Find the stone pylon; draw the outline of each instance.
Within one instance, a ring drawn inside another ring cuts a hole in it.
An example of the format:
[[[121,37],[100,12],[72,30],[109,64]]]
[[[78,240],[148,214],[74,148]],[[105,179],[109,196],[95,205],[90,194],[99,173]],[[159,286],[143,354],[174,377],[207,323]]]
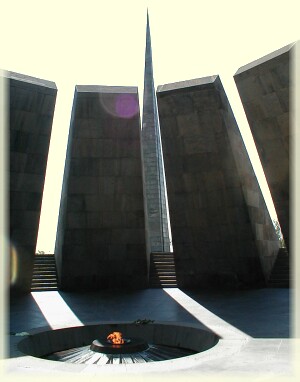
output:
[[[295,48],[295,44],[290,44],[240,68],[236,73],[234,77],[249,124],[265,174],[272,197],[283,235],[286,246],[289,248],[290,201],[290,152],[289,148],[292,141],[290,125],[290,106],[291,102],[290,97],[292,87],[291,76],[291,63]]]
[[[156,96],[154,83],[153,72],[152,55],[151,40],[148,10],[147,13],[146,41],[145,58],[144,81],[143,103],[142,126],[142,150],[144,169],[145,211],[146,217],[146,230],[147,252],[170,252],[170,231],[168,225],[165,176],[164,178],[163,159],[161,145],[160,130]]]

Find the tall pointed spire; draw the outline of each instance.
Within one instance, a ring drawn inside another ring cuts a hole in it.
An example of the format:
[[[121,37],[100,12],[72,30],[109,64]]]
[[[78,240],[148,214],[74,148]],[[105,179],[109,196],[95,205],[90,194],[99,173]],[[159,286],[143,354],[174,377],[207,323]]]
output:
[[[167,210],[166,193],[163,166],[163,162],[160,135],[159,119],[153,74],[152,51],[148,8],[147,11],[146,43],[145,56],[144,83],[143,105],[142,128],[142,147],[144,166],[144,186],[145,190],[147,245],[148,253],[153,252],[170,252],[170,231],[168,225]]]

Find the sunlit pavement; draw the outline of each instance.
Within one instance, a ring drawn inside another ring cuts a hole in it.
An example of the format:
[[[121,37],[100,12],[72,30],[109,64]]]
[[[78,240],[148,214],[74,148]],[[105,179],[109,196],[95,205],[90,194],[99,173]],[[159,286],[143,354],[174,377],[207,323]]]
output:
[[[94,365],[75,365],[45,360],[20,354],[17,349],[17,344],[23,336],[15,335],[24,332],[29,332],[37,328],[56,329],[73,326],[80,326],[98,322],[132,322],[138,319],[149,319],[162,322],[193,324],[201,323],[221,337],[219,343],[213,348],[192,357],[187,357],[177,360],[154,362],[149,365],[135,365],[125,370],[129,373],[153,373],[187,372],[213,375],[221,373],[225,375],[240,374],[266,376],[290,375],[293,368],[293,340],[289,339],[291,335],[290,320],[290,295],[291,289],[264,289],[245,291],[203,292],[187,291],[173,288],[133,291],[108,291],[88,293],[36,292],[29,295],[12,299],[10,306],[10,360],[3,361],[10,373],[57,373],[66,372],[85,373],[93,375],[125,372],[116,365],[108,365],[101,367]]]

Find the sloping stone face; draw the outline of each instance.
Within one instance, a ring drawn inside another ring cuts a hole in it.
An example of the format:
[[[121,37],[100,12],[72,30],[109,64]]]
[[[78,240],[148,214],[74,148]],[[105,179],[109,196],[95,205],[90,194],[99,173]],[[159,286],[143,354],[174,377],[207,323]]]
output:
[[[219,77],[213,76],[195,80],[160,86],[157,93],[169,207],[177,280],[179,287],[242,287],[263,285],[269,274],[279,246],[276,235],[238,128]]]
[[[289,113],[290,83],[290,66],[292,51],[292,45],[289,45],[239,69],[234,77],[257,148],[269,187],[287,247],[289,244],[289,156],[290,122]]]
[[[10,220],[10,238],[12,255],[15,259],[11,259],[16,268],[12,271],[13,283],[11,287],[12,292],[30,292],[33,267],[38,231],[47,160],[57,91],[55,83],[11,72],[5,72],[8,82],[9,98],[10,102],[9,107],[10,161],[9,165],[10,169]]]
[[[139,110],[137,88],[125,87],[77,86],[75,92],[65,169],[55,252],[57,263],[60,288],[68,290],[96,289],[117,287],[140,288],[145,287],[147,282],[143,195],[141,159]]]

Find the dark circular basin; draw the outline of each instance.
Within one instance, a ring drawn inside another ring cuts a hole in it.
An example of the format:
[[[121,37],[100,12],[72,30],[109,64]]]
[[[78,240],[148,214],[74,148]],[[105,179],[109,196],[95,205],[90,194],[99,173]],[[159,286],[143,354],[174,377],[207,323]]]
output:
[[[99,365],[110,364],[125,364],[164,361],[190,356],[207,350],[218,344],[219,336],[199,324],[191,324],[187,325],[179,323],[152,323],[145,325],[133,323],[93,323],[89,325],[51,330],[42,328],[36,329],[18,343],[18,349],[21,353],[50,360],[78,364],[95,364]],[[117,331],[126,333],[126,339],[125,344],[113,344],[107,340],[107,334]]]

